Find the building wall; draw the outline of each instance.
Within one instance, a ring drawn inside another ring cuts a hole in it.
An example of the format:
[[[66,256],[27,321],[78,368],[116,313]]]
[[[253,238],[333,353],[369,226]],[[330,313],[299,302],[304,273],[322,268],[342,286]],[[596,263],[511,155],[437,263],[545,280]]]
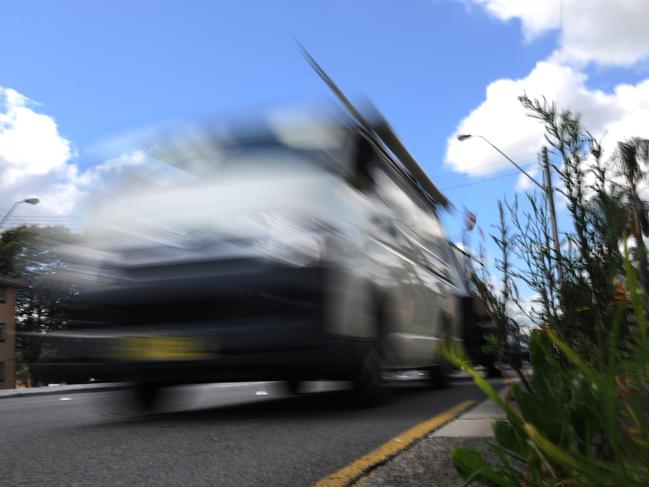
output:
[[[15,388],[15,303],[16,289],[9,287],[4,287],[4,302],[0,301],[0,323],[4,323],[3,336],[3,341],[0,341],[0,362],[4,363],[4,379],[0,384],[0,389],[11,388]]]

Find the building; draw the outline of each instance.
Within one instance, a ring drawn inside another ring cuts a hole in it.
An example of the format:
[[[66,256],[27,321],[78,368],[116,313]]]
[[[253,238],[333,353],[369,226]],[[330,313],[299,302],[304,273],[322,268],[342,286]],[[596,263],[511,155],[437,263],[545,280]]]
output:
[[[15,363],[16,345],[15,338],[16,324],[15,315],[16,293],[17,289],[23,287],[22,283],[13,279],[0,276],[0,389],[15,388]]]

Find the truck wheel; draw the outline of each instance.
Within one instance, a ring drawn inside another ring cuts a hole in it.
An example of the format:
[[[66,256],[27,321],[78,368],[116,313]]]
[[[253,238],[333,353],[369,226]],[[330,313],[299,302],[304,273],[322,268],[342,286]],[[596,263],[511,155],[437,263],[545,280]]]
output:
[[[290,394],[296,394],[300,391],[301,381],[298,379],[289,379],[285,381],[286,388]]]
[[[143,382],[135,384],[135,393],[138,405],[145,411],[153,411],[159,403],[160,397],[161,385],[157,383]]]
[[[448,387],[448,381],[449,365],[445,361],[440,364],[429,368],[428,370],[429,374],[429,383],[431,387],[435,389],[440,389]]]
[[[487,377],[490,378],[499,378],[503,376],[502,371],[498,368],[496,366],[494,362],[490,361],[485,364],[487,371]]]
[[[354,376],[354,386],[356,395],[359,401],[362,406],[374,406],[380,404],[385,398],[385,385],[383,379],[383,370],[382,361],[377,350],[377,346],[373,346],[365,354]]]

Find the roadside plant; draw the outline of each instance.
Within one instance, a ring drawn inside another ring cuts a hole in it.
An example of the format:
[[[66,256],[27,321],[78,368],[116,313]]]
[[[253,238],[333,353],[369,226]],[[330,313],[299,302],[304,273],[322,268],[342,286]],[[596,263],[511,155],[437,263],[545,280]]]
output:
[[[621,191],[623,198],[623,208],[629,225],[630,233],[634,241],[635,260],[638,264],[639,278],[641,284],[646,292],[649,285],[649,273],[646,248],[642,238],[649,235],[649,219],[647,215],[647,203],[640,198],[640,184],[646,180],[647,176],[644,169],[649,158],[649,140],[634,137],[630,141],[619,141],[615,161],[624,183],[621,187]]]
[[[485,304],[490,313],[492,321],[495,326],[493,335],[489,339],[484,351],[495,357],[497,362],[507,362],[513,353],[518,352],[519,344],[519,328],[517,323],[511,316],[511,307],[513,303],[518,301],[518,290],[515,282],[512,277],[511,269],[512,239],[511,231],[506,222],[504,205],[498,201],[499,222],[496,227],[497,235],[491,236],[499,251],[499,255],[496,261],[496,267],[501,277],[501,284],[497,290],[494,286],[494,279],[490,276],[479,277],[474,273],[473,278],[473,283],[481,299]]]
[[[554,485],[617,486],[649,486],[649,345],[646,320],[649,314],[649,273],[645,240],[649,230],[646,203],[640,198],[649,160],[649,141],[633,138],[619,144],[616,152],[607,160],[598,141],[583,129],[578,115],[569,111],[559,112],[553,104],[521,96],[520,101],[531,115],[543,122],[549,151],[542,149],[541,158],[559,175],[557,190],[564,198],[571,223],[561,236],[560,255],[554,251],[549,222],[547,195],[527,194],[525,212],[517,199],[508,204],[499,203],[500,223],[493,237],[503,256],[495,262],[502,281],[496,286],[491,278],[482,280],[489,285],[477,286],[496,324],[507,321],[516,305],[536,327],[529,336],[529,350],[532,373],[530,379],[518,369],[521,382],[513,386],[510,400],[503,400],[457,350],[447,350],[447,359],[473,376],[476,382],[505,412],[507,420],[494,423],[495,442],[489,445],[499,462],[489,463],[477,452],[460,448],[453,451],[453,461],[465,480],[493,486]],[[534,310],[524,310],[515,291],[520,284],[536,293]]]
[[[513,403],[502,399],[493,387],[456,351],[447,351],[447,359],[471,375],[484,392],[504,410],[507,420],[493,423],[495,441],[489,445],[500,462],[491,465],[478,452],[462,448],[452,451],[454,464],[467,483],[475,482],[491,486],[544,486],[567,485],[602,486],[649,486],[649,341],[647,337],[647,320],[649,304],[645,295],[639,292],[635,269],[627,262],[627,292],[624,300],[617,304],[611,335],[602,338],[598,350],[586,359],[564,341],[548,325],[534,330],[530,338],[530,354],[533,373],[528,390],[519,385],[513,385]],[[625,320],[633,321],[632,333],[622,341],[620,331]]]

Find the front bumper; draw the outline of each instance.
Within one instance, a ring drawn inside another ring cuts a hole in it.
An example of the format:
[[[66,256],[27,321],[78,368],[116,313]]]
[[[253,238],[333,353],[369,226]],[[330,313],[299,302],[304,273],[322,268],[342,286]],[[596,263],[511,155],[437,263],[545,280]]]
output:
[[[116,289],[82,294],[76,307],[69,311],[74,328],[49,338],[53,347],[63,352],[61,361],[36,365],[38,369],[53,380],[86,381],[91,377],[97,380],[123,381],[191,382],[246,380],[270,380],[288,378],[335,378],[347,375],[362,354],[363,341],[327,335],[326,319],[328,303],[326,297],[327,280],[330,275],[325,267],[297,268],[273,266],[257,271],[216,276],[148,281]]]
[[[64,361],[34,364],[33,366],[44,380],[69,383],[86,382],[90,379],[97,381],[179,383],[222,382],[240,381],[297,379],[304,380],[329,379],[350,379],[360,361],[368,345],[366,341],[332,336],[324,339],[319,347],[311,349],[289,350],[269,350],[246,353],[223,354],[212,359],[188,361]]]

